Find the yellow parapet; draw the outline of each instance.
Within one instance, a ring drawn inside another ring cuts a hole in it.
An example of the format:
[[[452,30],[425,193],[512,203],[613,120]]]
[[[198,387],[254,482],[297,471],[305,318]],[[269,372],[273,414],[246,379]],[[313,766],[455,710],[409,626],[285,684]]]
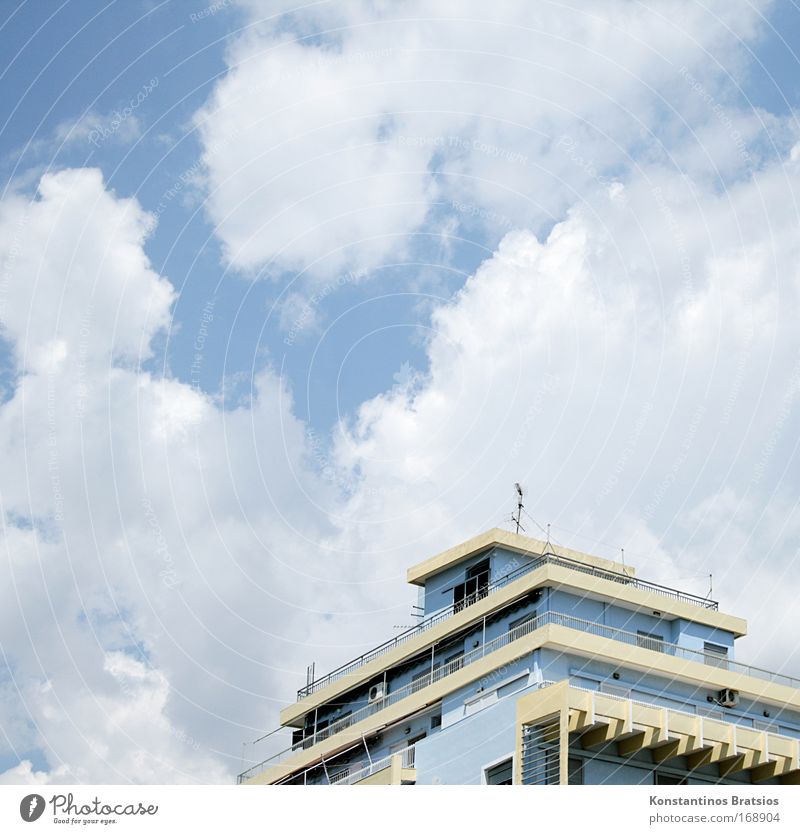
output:
[[[748,770],[753,783],[776,777],[787,783],[796,783],[800,778],[800,740],[670,708],[665,708],[601,692],[581,689],[562,682],[545,687],[519,699],[517,706],[517,761],[522,764],[517,769],[517,782],[525,782],[524,761],[531,761],[531,754],[524,749],[524,739],[532,737],[530,728],[558,726],[558,731],[551,729],[547,738],[558,743],[558,770],[547,779],[528,783],[567,784],[569,737],[573,733],[574,742],[588,748],[614,742],[622,758],[649,749],[655,766],[679,756],[685,758],[689,771],[711,764],[718,765],[721,777]]]

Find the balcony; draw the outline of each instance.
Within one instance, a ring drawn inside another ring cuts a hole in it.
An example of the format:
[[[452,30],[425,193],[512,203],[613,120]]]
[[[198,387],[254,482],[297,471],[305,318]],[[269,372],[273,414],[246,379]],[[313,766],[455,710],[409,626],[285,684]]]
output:
[[[550,564],[653,593],[711,610],[719,610],[716,601],[694,595],[619,573],[585,564],[553,553],[537,555],[528,563],[493,582],[485,583],[477,576],[463,583],[464,593],[457,598],[452,605],[430,616],[411,628],[324,676],[299,689],[296,696],[299,701],[347,675],[460,612],[471,605],[514,582],[544,565]]]
[[[614,742],[621,761],[645,750],[649,751],[655,766],[680,758],[689,776],[695,769],[717,765],[721,779],[746,770],[752,783],[777,778],[786,783],[797,784],[800,780],[798,761],[800,741],[767,728],[747,727],[737,723],[735,716],[710,718],[696,712],[577,687],[562,681],[522,697],[518,702],[518,730],[521,740],[520,783],[525,784],[569,784],[566,756],[560,755],[560,739],[569,736],[574,744],[586,750]]]
[[[614,628],[551,610],[525,622],[479,647],[436,669],[339,720],[286,749],[243,772],[236,780],[240,783],[257,776],[269,767],[282,763],[296,753],[308,749],[338,733],[461,670],[486,656],[548,625],[555,625],[632,645],[660,656],[666,655],[720,668],[730,672],[800,689],[800,679],[729,660],[722,661],[715,656],[711,664],[706,653],[665,642],[650,646],[643,642],[641,634]],[[658,661],[654,659],[653,666],[658,668]]]

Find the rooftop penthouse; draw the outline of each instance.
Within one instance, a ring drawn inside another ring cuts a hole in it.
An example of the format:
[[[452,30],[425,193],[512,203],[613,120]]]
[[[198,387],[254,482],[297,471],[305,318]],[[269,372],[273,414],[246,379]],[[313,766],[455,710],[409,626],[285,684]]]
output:
[[[253,763],[237,780],[249,784],[344,784],[597,783],[623,779],[625,783],[661,779],[721,783],[794,781],[798,776],[800,733],[800,679],[737,662],[734,642],[747,632],[743,619],[720,612],[716,601],[640,579],[630,567],[496,528],[409,568],[407,579],[419,588],[422,618],[419,624],[299,689],[296,702],[281,710],[280,724],[293,732],[290,745]],[[531,766],[533,744],[544,750],[541,768]]]

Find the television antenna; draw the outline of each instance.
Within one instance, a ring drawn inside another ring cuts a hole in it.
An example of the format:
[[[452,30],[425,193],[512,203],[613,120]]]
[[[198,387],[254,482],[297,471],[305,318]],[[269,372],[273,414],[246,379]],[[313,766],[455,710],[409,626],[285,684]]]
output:
[[[525,529],[521,523],[522,513],[524,508],[523,499],[524,493],[523,488],[518,482],[514,484],[517,495],[517,506],[516,515],[512,514],[511,520],[515,524],[516,532],[518,535],[521,529],[525,533]]]

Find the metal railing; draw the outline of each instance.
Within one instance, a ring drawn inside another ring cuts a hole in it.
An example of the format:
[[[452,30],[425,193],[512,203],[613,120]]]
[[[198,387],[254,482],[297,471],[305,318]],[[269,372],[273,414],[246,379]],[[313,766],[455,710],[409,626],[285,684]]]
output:
[[[257,775],[267,768],[280,763],[298,751],[309,748],[430,685],[435,683],[477,661],[483,657],[547,625],[557,625],[636,646],[659,655],[668,655],[716,667],[728,671],[800,689],[800,680],[789,676],[733,661],[721,661],[717,655],[710,664],[709,655],[703,652],[664,642],[653,648],[642,644],[642,635],[607,626],[558,612],[545,612],[444,665],[432,670],[424,676],[371,703],[243,772],[236,780],[240,782]]]
[[[391,767],[393,761],[397,756],[401,756],[401,768],[406,769],[415,768],[415,745],[412,744],[402,750],[388,755],[358,770],[339,775],[339,778],[333,777],[329,780],[329,784],[344,785],[353,785],[362,780]]]
[[[556,612],[546,612],[536,619],[547,618],[551,624],[561,625],[588,633],[640,647],[661,655],[667,655],[699,663],[728,671],[795,688],[800,688],[800,679],[754,666],[722,658],[718,655],[687,648],[677,644],[658,641],[652,637],[607,626],[590,621]]]
[[[621,573],[589,565],[551,553],[534,556],[532,560],[456,603],[432,615],[413,627],[296,691],[298,701],[327,686],[453,616],[471,605],[546,564],[553,564],[593,576],[672,598],[708,609],[718,610],[718,602],[643,580]]]

